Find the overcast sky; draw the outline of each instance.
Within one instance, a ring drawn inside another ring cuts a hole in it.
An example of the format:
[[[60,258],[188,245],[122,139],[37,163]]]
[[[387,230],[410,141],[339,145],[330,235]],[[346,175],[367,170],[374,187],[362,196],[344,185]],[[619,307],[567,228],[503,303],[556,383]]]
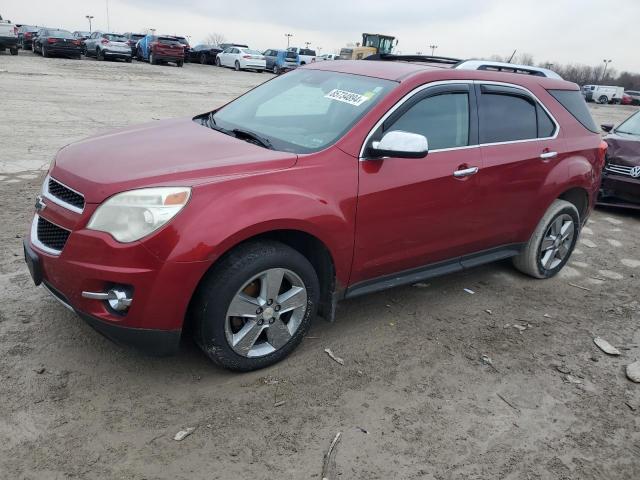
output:
[[[118,32],[139,31],[154,28],[160,33],[189,35],[192,46],[199,43],[211,32],[222,33],[229,41],[245,43],[259,50],[286,46],[285,33],[293,33],[292,46],[302,46],[308,41],[314,47],[330,53],[349,43],[360,41],[362,32],[391,34],[399,38],[398,48],[403,53],[428,52],[431,44],[439,45],[435,54],[462,58],[487,57],[493,54],[508,55],[515,49],[520,53],[531,53],[537,62],[543,61],[569,63],[600,64],[605,58],[613,60],[611,66],[619,71],[626,70],[640,72],[640,29],[635,25],[640,16],[640,0],[618,0],[611,4],[603,0],[376,0],[361,1],[331,0],[318,1],[290,0],[246,0],[237,2],[212,0],[108,0],[110,30]],[[70,30],[87,30],[86,14],[94,15],[94,29],[107,29],[107,0],[1,0],[0,15],[15,22],[60,27]]]

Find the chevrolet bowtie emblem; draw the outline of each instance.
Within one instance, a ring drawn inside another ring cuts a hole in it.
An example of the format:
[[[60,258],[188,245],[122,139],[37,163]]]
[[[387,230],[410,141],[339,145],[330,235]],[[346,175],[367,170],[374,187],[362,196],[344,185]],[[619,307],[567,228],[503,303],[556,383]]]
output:
[[[41,195],[40,195],[36,198],[35,207],[36,211],[39,212],[43,211],[46,207],[46,205]]]

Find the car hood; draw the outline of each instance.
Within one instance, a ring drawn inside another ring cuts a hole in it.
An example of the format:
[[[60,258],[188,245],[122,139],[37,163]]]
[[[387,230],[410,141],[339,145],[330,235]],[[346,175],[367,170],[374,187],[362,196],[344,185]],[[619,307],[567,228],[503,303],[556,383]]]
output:
[[[183,185],[190,186],[209,181],[214,177],[231,176],[289,168],[296,164],[297,158],[295,154],[270,150],[210,129],[188,119],[166,120],[117,130],[91,137],[63,148],[58,154],[50,173],[55,179],[84,194],[87,203],[99,203],[111,195],[122,191],[156,185]]]
[[[620,133],[613,133],[606,136],[605,140],[608,145],[607,154],[608,160],[615,164],[627,166],[640,166],[640,137],[632,135]]]

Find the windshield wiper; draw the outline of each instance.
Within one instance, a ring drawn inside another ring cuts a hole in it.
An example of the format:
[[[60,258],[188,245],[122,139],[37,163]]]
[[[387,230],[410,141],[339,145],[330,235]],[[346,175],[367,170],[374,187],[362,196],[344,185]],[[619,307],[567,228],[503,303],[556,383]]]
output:
[[[639,133],[630,132],[622,130],[617,129],[613,131],[615,132],[613,133],[620,133],[632,135],[636,135],[636,136],[640,135]]]
[[[236,128],[237,129],[230,130],[235,134],[236,138],[243,137],[248,140],[252,140],[257,143],[266,148],[274,150],[272,143],[267,139],[253,132]]]

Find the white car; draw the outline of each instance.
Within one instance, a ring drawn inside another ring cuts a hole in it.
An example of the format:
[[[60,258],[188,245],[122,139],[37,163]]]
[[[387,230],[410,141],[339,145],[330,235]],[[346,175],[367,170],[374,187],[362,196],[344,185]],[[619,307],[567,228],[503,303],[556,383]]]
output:
[[[300,65],[308,64],[316,61],[316,54],[315,50],[310,49],[306,48],[290,47],[286,50],[292,51],[298,54],[300,61]]]
[[[340,60],[340,55],[338,54],[324,54],[316,58],[317,61],[327,61]]]
[[[247,69],[251,69],[260,72],[264,71],[266,68],[266,61],[264,56],[261,52],[247,48],[235,47],[229,47],[216,55],[216,66],[234,67],[236,71]]]

